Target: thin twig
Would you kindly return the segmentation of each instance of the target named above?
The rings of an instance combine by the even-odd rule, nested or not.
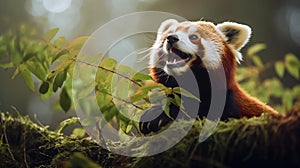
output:
[[[110,96],[112,96],[112,98],[116,99],[123,102],[127,104],[129,104],[133,106],[138,109],[143,110],[144,110],[144,109],[128,101],[121,98],[115,96],[110,93],[101,91],[102,90],[95,89],[98,91],[102,93],[106,94]]]
[[[8,146],[8,152],[10,155],[13,161],[17,162],[11,150],[10,151],[10,146],[8,140],[7,134],[6,134],[4,122],[2,118],[2,115],[0,115],[0,119],[1,123],[3,126],[2,125],[3,130],[3,134],[6,142]]]
[[[95,65],[87,62],[85,61],[80,60],[73,58],[71,59],[76,62],[76,61],[90,66],[102,69],[109,72],[116,74],[130,81],[140,87],[142,87],[142,85],[126,76],[117,72],[103,67],[99,65]]]
[[[29,166],[27,162],[26,151],[26,135],[27,131],[25,129],[24,133],[24,137],[23,148],[23,155],[24,161],[26,168],[29,168]]]

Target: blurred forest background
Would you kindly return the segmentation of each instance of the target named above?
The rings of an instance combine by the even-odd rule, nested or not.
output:
[[[263,1],[259,0],[246,1],[234,0],[221,1],[201,0],[105,0],[5,0],[0,0],[0,35],[9,29],[13,29],[24,23],[30,25],[38,29],[38,35],[42,36],[45,31],[54,27],[59,27],[60,30],[57,36],[63,35],[69,40],[84,35],[90,35],[102,25],[117,17],[134,12],[141,11],[158,11],[169,12],[183,17],[189,20],[198,20],[202,18],[215,23],[226,21],[234,21],[250,25],[252,27],[253,33],[250,42],[242,52],[245,54],[246,49],[253,44],[258,43],[265,43],[268,48],[261,53],[264,62],[281,59],[288,53],[292,53],[300,57],[300,0],[267,0]],[[13,111],[11,107],[12,105],[22,113],[27,114],[32,118],[36,114],[39,121],[46,125],[56,125],[65,118],[70,116],[74,116],[75,112],[65,113],[58,110],[53,113],[53,108],[55,101],[48,100],[44,101],[40,100],[39,95],[31,92],[19,77],[13,80],[11,78],[13,70],[6,70],[0,69],[0,111]],[[288,81],[295,82],[292,78],[287,77],[283,79]]]

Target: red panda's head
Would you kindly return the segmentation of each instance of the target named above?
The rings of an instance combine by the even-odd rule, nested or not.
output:
[[[165,21],[160,25],[155,43],[152,49],[150,59],[150,68],[159,68],[164,70],[169,75],[174,75],[181,76],[193,66],[203,67],[208,70],[217,69],[227,60],[226,64],[231,64],[233,66],[243,58],[239,51],[248,41],[251,33],[251,30],[249,26],[231,22],[226,22],[216,25],[210,22],[201,21],[195,22],[179,22],[173,19],[170,19]],[[228,60],[232,60],[232,62],[228,63]],[[200,61],[201,65],[194,65],[199,64]],[[224,58],[226,57],[232,57],[230,58]]]

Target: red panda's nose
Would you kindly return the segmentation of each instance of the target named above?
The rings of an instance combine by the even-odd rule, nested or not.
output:
[[[173,34],[174,35],[169,35],[167,38],[167,42],[172,46],[174,44],[179,41],[179,39],[177,35]]]

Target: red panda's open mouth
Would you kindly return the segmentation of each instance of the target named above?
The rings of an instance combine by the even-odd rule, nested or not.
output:
[[[166,64],[168,67],[177,67],[184,66],[187,62],[191,60],[192,56],[189,54],[183,52],[176,48],[172,47],[171,49],[170,47],[170,51],[167,55],[167,59]]]

